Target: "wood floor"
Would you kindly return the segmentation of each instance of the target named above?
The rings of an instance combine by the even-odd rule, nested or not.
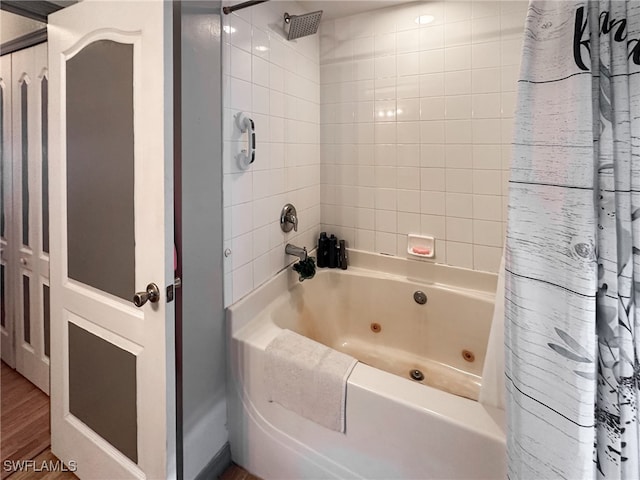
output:
[[[14,370],[1,361],[0,392],[0,450],[1,462],[0,466],[1,480],[72,480],[77,478],[73,473],[66,471],[46,471],[55,468],[59,470],[64,467],[52,453],[50,447],[50,438],[49,397]],[[233,464],[220,476],[220,480],[261,480],[237,465]],[[32,460],[32,462],[23,464],[21,469],[6,468],[5,461],[15,462],[20,460]]]
[[[231,464],[219,478],[219,480],[261,480],[260,478],[253,475],[236,464]]]
[[[78,478],[70,472],[55,472],[45,470],[61,465],[56,457],[51,453],[50,444],[49,397],[2,361],[0,375],[0,454],[2,462],[0,466],[0,480],[69,480]],[[21,460],[33,460],[32,463],[22,464],[22,470],[9,468],[5,465],[6,460],[14,462]],[[19,466],[15,462],[11,465]]]

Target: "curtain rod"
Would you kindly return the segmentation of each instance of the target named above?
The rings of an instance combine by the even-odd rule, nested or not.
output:
[[[231,6],[227,6],[222,9],[224,14],[229,14],[237,10],[238,10],[256,5],[267,1],[269,0],[251,0],[242,3]]]

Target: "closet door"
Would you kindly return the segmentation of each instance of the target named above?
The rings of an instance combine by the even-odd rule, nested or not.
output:
[[[16,369],[24,376],[46,393],[49,393],[49,276],[48,193],[47,104],[48,96],[47,43],[12,53],[13,171],[13,185],[14,225],[17,233],[14,251],[16,277],[14,294],[15,330],[15,347]]]
[[[12,113],[11,102],[12,90],[11,55],[0,56],[0,146],[1,150],[0,167],[0,309],[0,352],[2,360],[12,367],[15,367],[14,332],[14,279],[15,275],[10,275],[11,268],[15,263],[12,259],[12,248],[14,247],[16,238],[12,212],[12,127]]]

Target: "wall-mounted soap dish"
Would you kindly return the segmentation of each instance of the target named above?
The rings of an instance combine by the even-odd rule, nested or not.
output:
[[[408,234],[407,251],[408,254],[416,257],[427,258],[433,258],[435,255],[435,244],[434,237],[411,234]]]

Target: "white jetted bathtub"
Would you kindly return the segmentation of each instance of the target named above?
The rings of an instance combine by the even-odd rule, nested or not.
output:
[[[300,283],[295,272],[289,269],[228,309],[229,357],[229,420],[230,442],[234,461],[264,479],[345,478],[388,479],[505,479],[505,455],[504,412],[477,403],[492,311],[497,276],[438,265],[351,251],[349,270],[320,269],[313,279]],[[264,375],[265,347],[285,328],[359,359],[347,382],[346,433],[340,433],[324,428],[268,400]],[[416,292],[423,292],[428,300],[422,305],[413,299]]]

